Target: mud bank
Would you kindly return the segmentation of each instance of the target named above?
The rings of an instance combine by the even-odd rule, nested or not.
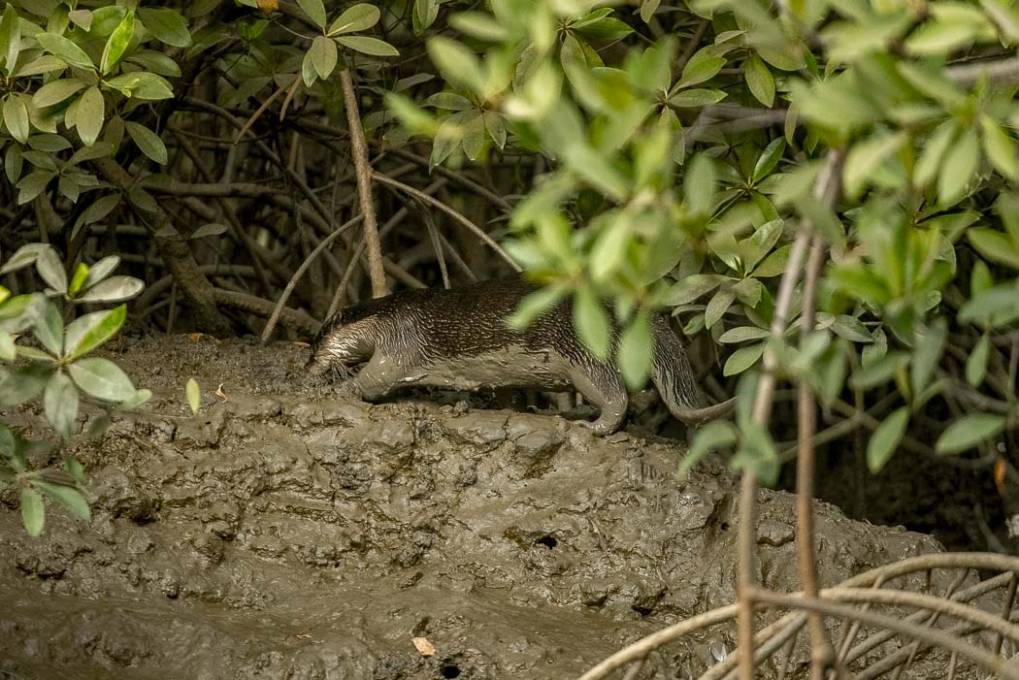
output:
[[[137,341],[115,358],[142,385],[156,392],[145,417],[118,420],[99,444],[83,445],[78,452],[90,478],[95,519],[88,527],[53,509],[41,540],[23,535],[13,494],[0,495],[0,670],[19,678],[283,679],[571,678],[618,648],[660,627],[734,600],[737,483],[718,463],[705,463],[685,482],[673,477],[683,447],[673,440],[648,441],[624,432],[604,441],[556,416],[403,401],[371,407],[330,390],[302,384],[303,349],[285,343],[262,348],[253,342],[176,337]],[[870,567],[941,548],[927,536],[847,520],[836,507],[821,504],[818,521],[821,580],[829,585]],[[761,491],[758,574],[770,588],[796,590],[793,497]],[[640,677],[682,678],[705,667],[713,655],[733,648],[732,630],[671,645]],[[203,388],[204,409],[194,418],[184,405],[183,384],[193,375]],[[433,656],[422,656],[411,642],[424,637],[436,648]],[[14,416],[30,427],[33,413]]]

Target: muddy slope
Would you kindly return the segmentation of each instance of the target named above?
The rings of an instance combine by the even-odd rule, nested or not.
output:
[[[91,480],[95,517],[90,527],[52,511],[43,539],[24,536],[12,493],[0,498],[0,669],[20,678],[241,679],[572,678],[612,651],[662,626],[734,599],[735,481],[717,465],[706,464],[684,483],[672,476],[682,448],[672,440],[647,441],[624,433],[602,441],[559,417],[404,401],[371,407],[330,390],[302,385],[300,347],[177,337],[138,341],[117,359],[141,385],[155,390],[149,417],[118,421],[102,442],[79,450]],[[818,522],[822,580],[826,583],[910,555],[941,550],[932,538],[851,521],[832,506],[822,505]],[[796,590],[792,496],[762,491],[759,574],[774,588]],[[679,677],[702,668],[711,655],[733,647],[731,630],[716,629],[689,644],[675,644],[651,664],[645,677]],[[183,403],[183,384],[193,375],[204,388],[205,409],[192,418]],[[437,654],[422,657],[411,643],[414,637],[428,638]],[[33,414],[16,416],[30,426]]]

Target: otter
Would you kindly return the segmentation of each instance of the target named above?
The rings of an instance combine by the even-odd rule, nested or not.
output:
[[[616,432],[625,420],[629,396],[621,375],[613,364],[599,360],[585,347],[574,330],[570,300],[564,300],[545,312],[523,331],[512,330],[505,322],[525,296],[537,289],[523,278],[485,281],[450,289],[423,289],[402,291],[341,310],[322,325],[312,343],[306,370],[312,375],[322,375],[332,369],[348,379],[364,401],[378,401],[400,386],[419,385],[466,391],[488,388],[541,389],[551,391],[575,390],[601,410],[593,422],[579,421],[601,436]],[[663,312],[652,316],[653,352],[651,379],[672,415],[690,426],[730,413],[735,399],[706,407],[684,348]],[[614,345],[619,331],[613,327]]]

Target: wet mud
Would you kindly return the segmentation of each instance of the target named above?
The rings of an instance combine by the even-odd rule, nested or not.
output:
[[[686,481],[675,478],[684,443],[623,432],[603,440],[561,417],[404,398],[372,406],[302,377],[307,350],[292,344],[175,336],[126,342],[113,358],[155,396],[141,416],[117,419],[102,440],[76,447],[89,477],[94,519],[88,526],[53,508],[39,540],[23,534],[14,493],[0,493],[0,678],[246,679],[332,680],[573,678],[617,649],[661,627],[734,600],[737,480],[716,460],[703,463]],[[863,570],[942,547],[929,536],[849,520],[834,506],[820,503],[817,522],[821,581],[830,585]],[[761,491],[758,575],[768,587],[796,591],[793,496]],[[663,650],[640,677],[686,678],[734,647],[734,628],[716,628]],[[203,409],[195,417],[185,405],[184,384],[191,376],[203,387]],[[8,416],[26,428],[36,427],[38,414],[19,412]]]

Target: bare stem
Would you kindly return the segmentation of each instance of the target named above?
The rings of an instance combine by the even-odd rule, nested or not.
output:
[[[371,189],[372,172],[351,73],[346,69],[340,72],[341,87],[343,91],[346,113],[351,139],[351,150],[355,166],[358,192],[361,210],[373,297],[377,298],[385,296],[387,292],[381,247]]]
[[[738,606],[739,676],[740,680],[753,680],[754,672],[753,649],[753,601],[752,590],[756,587],[753,567],[756,539],[755,523],[757,482],[755,470],[748,466],[743,473],[739,503],[738,566]],[[811,225],[805,221],[796,236],[780,285],[770,332],[771,341],[780,342],[787,328],[794,291],[803,267],[812,231]],[[752,418],[757,427],[766,428],[770,419],[776,382],[777,355],[769,343],[763,358],[763,372],[757,387]],[[816,180],[815,193],[830,203],[834,203],[840,181],[841,152],[833,150],[829,154],[827,164]]]

